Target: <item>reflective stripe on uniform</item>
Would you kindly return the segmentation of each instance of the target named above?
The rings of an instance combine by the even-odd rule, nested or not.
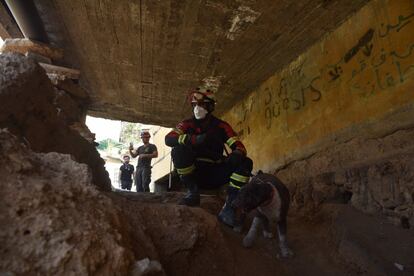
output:
[[[174,127],[173,131],[178,134],[181,135],[185,133],[179,129],[175,128]]]
[[[240,175],[236,173],[234,173],[229,177],[232,179],[239,182],[243,183],[247,183],[249,181],[249,177],[247,176]]]
[[[229,186],[237,189],[241,189],[241,187],[237,185],[230,181],[229,184]]]
[[[230,147],[236,142],[238,141],[238,138],[235,136],[231,137],[226,141],[226,144]]]
[[[178,138],[178,143],[183,145],[184,143],[185,145],[185,140],[187,136],[187,134],[181,134]]]
[[[190,166],[185,168],[177,168],[177,171],[179,175],[186,175],[192,173],[195,169],[196,168],[194,164]]]
[[[209,163],[213,163],[215,164],[220,163],[223,161],[220,159],[216,161],[208,158],[206,158],[199,157],[195,159],[198,161],[201,161]]]

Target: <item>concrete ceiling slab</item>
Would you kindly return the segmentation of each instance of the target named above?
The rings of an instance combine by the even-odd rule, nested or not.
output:
[[[4,40],[8,38],[22,38],[23,36],[14,19],[12,15],[8,10],[4,1],[0,0],[0,37]]]
[[[81,70],[81,84],[89,91],[92,101],[90,112],[94,116],[130,121],[171,126],[190,113],[185,99],[189,89],[197,85],[206,77],[219,82],[217,113],[223,112],[254,89],[270,76],[285,66],[328,32],[332,31],[342,22],[365,4],[368,0],[301,0],[295,1],[277,0],[89,0],[36,0],[37,5],[50,40],[65,50],[65,58],[62,65],[74,67]]]

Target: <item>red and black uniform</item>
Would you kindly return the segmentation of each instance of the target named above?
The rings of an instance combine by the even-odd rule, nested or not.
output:
[[[252,170],[252,161],[246,155],[246,149],[229,124],[217,118],[210,114],[206,119],[198,120],[194,118],[182,121],[170,132],[165,136],[165,142],[167,146],[173,147],[172,154],[173,161],[179,175],[185,180],[186,176],[194,178],[198,185],[204,188],[216,188],[225,184],[229,184],[234,189],[238,189],[248,181]],[[227,158],[223,156],[225,144],[233,151]]]

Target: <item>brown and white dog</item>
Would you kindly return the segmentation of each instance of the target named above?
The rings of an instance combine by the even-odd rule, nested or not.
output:
[[[292,251],[288,246],[286,237],[287,233],[287,217],[290,201],[290,195],[288,190],[284,184],[276,177],[270,174],[262,173],[260,170],[257,175],[251,178],[248,184],[242,187],[236,199],[233,204],[235,208],[241,212],[241,216],[244,217],[251,211],[256,210],[257,212],[253,220],[249,230],[243,241],[244,247],[252,247],[257,236],[259,229],[263,226],[263,237],[273,239],[272,226],[276,224],[279,239],[280,257],[286,258],[294,255]]]

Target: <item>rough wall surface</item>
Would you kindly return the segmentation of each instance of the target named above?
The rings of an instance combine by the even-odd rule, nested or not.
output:
[[[72,154],[76,161],[88,164],[92,170],[93,182],[103,190],[110,190],[110,181],[104,168],[104,162],[100,157],[93,144],[82,137],[78,132],[71,129],[71,125],[80,120],[83,114],[82,108],[63,91],[55,89],[42,68],[29,58],[19,54],[1,54],[0,59],[0,101],[2,107],[0,113],[0,127],[7,128],[14,134],[28,143],[33,150],[40,152],[56,152]]]
[[[297,210],[307,212],[312,212],[325,202],[336,201],[346,202],[350,201],[353,206],[368,213],[383,212],[394,224],[399,224],[406,228],[414,225],[414,128],[401,130],[383,137],[371,138],[356,138],[344,143],[338,144],[316,153],[306,159],[293,162],[277,171],[277,175],[287,183],[292,194],[293,207]]]
[[[350,168],[358,161],[365,162],[369,180],[369,187],[379,185],[377,175],[383,169],[375,170],[375,166],[382,166],[378,160],[382,158],[385,163],[388,157],[383,152],[383,147],[389,148],[389,152],[403,151],[392,163],[391,167],[401,167],[408,166],[412,159],[409,154],[412,143],[412,132],[405,133],[407,144],[400,145],[381,138],[401,129],[411,129],[414,125],[414,53],[414,40],[412,34],[414,30],[414,8],[411,1],[395,1],[377,0],[369,3],[336,30],[328,35],[289,65],[266,81],[243,102],[227,112],[224,117],[235,126],[255,163],[255,168],[274,171],[298,160],[306,159],[324,149],[330,148],[325,154],[326,162],[336,162],[337,167],[331,167],[328,171]],[[366,197],[373,191],[357,179],[360,183],[358,192],[353,188],[355,193],[354,204],[363,209],[377,209],[385,204],[376,195],[367,206],[356,198],[362,195]],[[309,170],[300,170],[297,177],[304,179],[326,172],[326,164],[321,164]],[[403,177],[404,173],[396,169],[390,188],[398,186],[398,179]],[[378,147],[366,148],[365,142],[367,138],[378,139]],[[359,143],[349,143],[344,146],[336,146],[358,137],[362,139]],[[412,191],[409,181],[404,181],[403,190]],[[395,191],[389,191],[389,198],[396,197],[397,187]],[[398,204],[413,203],[409,197]],[[372,200],[380,200],[378,204]],[[293,168],[290,173],[295,174]]]

